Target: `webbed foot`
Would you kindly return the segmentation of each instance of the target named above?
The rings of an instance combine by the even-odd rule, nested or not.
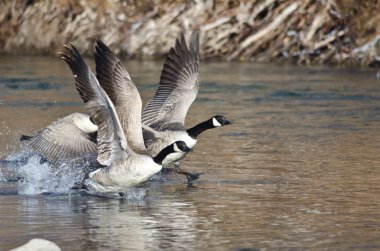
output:
[[[194,181],[195,180],[199,179],[202,174],[204,174],[203,172],[201,173],[192,173],[181,170],[179,161],[174,163],[174,168],[169,168],[163,167],[162,170],[163,173],[176,173],[185,175],[187,179],[187,182],[190,183]]]
[[[188,183],[190,183],[194,181],[195,180],[199,179],[199,177],[203,174],[205,173],[201,172],[203,173],[192,173],[180,170],[177,170],[177,173],[185,175],[187,179]]]

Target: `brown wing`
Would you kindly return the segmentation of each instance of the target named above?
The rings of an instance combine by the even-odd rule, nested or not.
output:
[[[171,124],[181,124],[184,128],[186,114],[193,101],[195,100],[199,87],[199,81],[200,81],[198,72],[199,62],[199,35],[196,31],[191,34],[189,49],[187,46],[183,34],[180,39],[177,39],[174,48],[171,49],[165,61],[160,80],[159,87],[154,96],[147,104],[143,111],[142,118],[142,122],[147,125],[158,130],[163,130],[169,128]]]
[[[120,121],[129,146],[134,151],[140,153],[146,152],[141,127],[141,119],[142,103],[140,95],[136,87],[132,81],[127,71],[121,62],[116,56],[102,41],[98,40],[95,46],[95,52],[96,72],[99,83],[105,91],[113,103]]]
[[[89,135],[84,132],[74,125],[63,118],[56,121],[44,129],[42,131],[32,138],[29,144],[32,149],[50,161],[56,163],[62,162],[70,158],[85,156],[90,154],[95,155],[97,154],[97,144],[91,141]]]
[[[98,162],[103,165],[108,166],[116,159],[121,158],[127,158],[127,153],[131,153],[131,151],[127,144],[122,128],[114,107],[111,101],[105,92],[99,84],[97,80],[74,46],[71,43],[70,46],[65,46],[66,52],[60,54],[69,66],[74,74],[76,87],[85,104],[87,109],[98,128],[98,135],[97,139],[98,143]]]

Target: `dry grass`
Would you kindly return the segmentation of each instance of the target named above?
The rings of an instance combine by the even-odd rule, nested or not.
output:
[[[380,56],[377,52],[377,35],[380,35],[380,1],[330,0],[211,0],[184,1],[174,0],[78,0],[45,0],[25,1],[17,0],[0,2],[0,51],[8,53],[26,53],[30,54],[53,53],[60,49],[63,42],[72,41],[82,52],[92,54],[93,40],[100,38],[118,53],[132,58],[148,58],[161,57],[166,54],[176,37],[183,31],[188,32],[194,29],[200,29],[202,53],[203,58],[212,59],[262,61],[290,61],[304,64],[325,63],[373,64]]]

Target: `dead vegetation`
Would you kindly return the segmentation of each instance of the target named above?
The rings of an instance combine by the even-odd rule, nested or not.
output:
[[[92,55],[92,47],[95,39],[100,38],[118,53],[131,58],[155,58],[164,56],[180,32],[196,29],[200,30],[202,58],[209,59],[256,61],[287,61],[305,64],[344,64],[378,65],[380,58],[380,3],[376,1],[332,0],[234,0],[196,0],[192,1],[148,0],[143,1],[131,0],[60,0],[50,1],[46,0],[10,1],[5,0],[0,3],[0,51],[6,53],[51,54],[60,49],[62,43],[71,41],[84,52]]]

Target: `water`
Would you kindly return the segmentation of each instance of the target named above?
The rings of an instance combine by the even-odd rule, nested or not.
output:
[[[54,241],[65,250],[236,250],[247,248],[254,250],[380,250],[380,82],[375,80],[375,72],[368,70],[227,63],[202,63],[200,92],[187,117],[188,125],[204,120],[215,114],[222,114],[233,121],[233,125],[205,132],[200,138],[195,150],[181,163],[185,170],[206,173],[191,186],[187,185],[184,177],[176,175],[158,176],[156,180],[131,191],[126,199],[104,198],[69,193],[67,186],[78,171],[74,166],[66,175],[52,171],[49,166],[41,165],[35,156],[25,165],[9,170],[9,166],[0,166],[0,250],[7,250],[23,243],[33,237],[45,238]],[[27,154],[18,141],[20,134],[31,134],[57,118],[75,111],[84,111],[82,103],[75,90],[72,77],[67,66],[59,58],[0,57],[0,159],[17,158]],[[145,102],[154,93],[161,68],[161,63],[129,62],[127,67]],[[22,175],[30,178],[24,181],[6,182],[5,177],[10,175]]]

